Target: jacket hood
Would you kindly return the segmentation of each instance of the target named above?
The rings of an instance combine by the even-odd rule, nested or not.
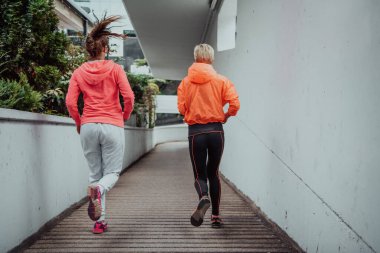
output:
[[[192,83],[201,84],[207,83],[217,75],[217,74],[212,65],[204,63],[194,63],[189,67],[188,72],[188,77],[189,79]]]
[[[115,66],[113,61],[109,60],[99,60],[97,61],[90,61],[83,64],[81,66],[78,70],[86,83],[90,85],[96,85],[101,82],[108,76],[109,76],[114,67]]]

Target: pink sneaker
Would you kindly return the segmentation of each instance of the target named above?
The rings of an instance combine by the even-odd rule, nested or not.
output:
[[[101,202],[101,193],[99,187],[100,186],[89,185],[91,186],[88,186],[87,194],[89,199],[88,211],[88,215],[90,218],[90,219],[95,221],[99,219],[101,215],[102,211]]]
[[[106,231],[107,229],[107,223],[104,221],[100,221],[102,222],[97,221],[94,225],[92,232],[95,234],[100,234]]]

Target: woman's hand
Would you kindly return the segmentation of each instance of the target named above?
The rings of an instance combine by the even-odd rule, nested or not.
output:
[[[223,123],[224,124],[225,124],[230,116],[228,113],[225,113],[224,116],[225,117]]]

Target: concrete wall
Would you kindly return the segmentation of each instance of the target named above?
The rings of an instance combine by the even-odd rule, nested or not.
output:
[[[62,2],[58,0],[55,0],[54,3],[55,8],[55,12],[58,16],[59,20],[58,28],[63,30],[64,29],[71,29],[76,31],[83,32],[84,29],[83,24],[83,19],[76,13],[66,5]]]
[[[154,148],[155,144],[153,140],[153,136],[154,134],[152,129],[147,129],[132,127],[125,127],[125,152],[124,156],[123,167],[126,168],[143,155],[149,151]]]
[[[179,125],[174,125],[155,127],[154,130],[154,141],[155,145],[158,144],[166,142],[184,141],[188,141],[187,135],[188,137],[188,129],[186,124],[177,124]]]
[[[268,0],[238,0],[236,49],[216,53],[215,68],[235,83],[241,99],[241,110],[237,118],[233,118],[226,126],[226,144],[222,167],[223,173],[245,193],[274,221],[308,252],[380,252],[380,246],[380,169],[380,32],[380,1],[362,0],[307,1],[297,0],[288,1]],[[212,44],[216,44],[216,27],[214,27]]]
[[[3,229],[0,229],[0,252],[5,252],[20,244],[24,239],[37,231],[41,226],[84,197],[88,181],[88,168],[82,150],[79,138],[72,120],[68,118],[44,115],[5,109],[0,109],[0,190],[1,194],[0,215],[0,223]],[[168,140],[180,140],[181,138],[178,134],[170,135],[170,129],[175,131],[176,127],[159,127],[154,130],[126,127],[125,132],[126,147],[124,161],[124,167],[126,167],[153,148],[156,143]]]
[[[177,101],[177,95],[156,95],[155,99],[156,103],[156,113],[165,113],[178,114]]]

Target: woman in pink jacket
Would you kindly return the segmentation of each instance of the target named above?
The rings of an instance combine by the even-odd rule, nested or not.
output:
[[[90,60],[75,70],[70,80],[68,92],[66,98],[66,103],[69,113],[76,123],[77,131],[80,136],[82,147],[90,170],[89,177],[89,184],[87,192],[89,199],[88,214],[90,218],[96,222],[93,229],[93,233],[103,233],[107,228],[107,224],[105,221],[105,194],[114,186],[118,179],[122,168],[125,141],[124,134],[124,120],[128,119],[133,109],[134,101],[134,96],[125,73],[122,67],[110,60],[104,60],[109,48],[109,37],[115,37],[124,38],[124,35],[112,33],[106,28],[109,24],[119,19],[119,17],[113,16],[100,21],[89,34],[86,39],[86,49],[90,56]],[[79,114],[77,105],[79,93],[83,94],[84,104],[83,115]],[[120,104],[119,94],[122,95],[124,102],[124,112]]]

